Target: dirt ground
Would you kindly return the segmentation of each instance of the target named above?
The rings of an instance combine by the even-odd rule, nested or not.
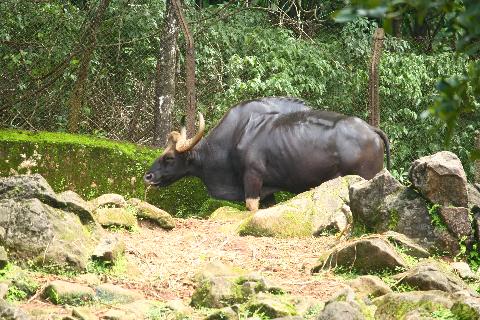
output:
[[[138,230],[133,232],[117,231],[118,235],[126,242],[126,271],[114,276],[103,276],[102,281],[115,284],[142,292],[147,298],[162,301],[182,299],[187,305],[194,290],[193,276],[207,263],[213,261],[220,261],[238,266],[248,270],[257,272],[293,295],[307,296],[321,300],[327,299],[343,287],[341,281],[330,274],[312,275],[310,271],[316,262],[321,253],[335,245],[338,241],[334,236],[328,237],[288,239],[278,239],[265,237],[239,236],[234,232],[235,223],[192,219],[176,219],[176,228],[170,231],[165,231],[147,222],[141,222]],[[23,305],[23,309],[43,307],[54,307],[38,298],[36,298]],[[45,283],[57,276],[46,276],[39,281]]]

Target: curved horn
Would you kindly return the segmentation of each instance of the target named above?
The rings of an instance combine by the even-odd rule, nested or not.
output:
[[[179,140],[176,144],[176,148],[177,152],[184,152],[188,151],[194,147],[201,139],[203,135],[205,128],[205,123],[203,115],[200,112],[198,113],[199,117],[199,127],[197,132],[194,137],[193,137],[189,139],[183,139]]]

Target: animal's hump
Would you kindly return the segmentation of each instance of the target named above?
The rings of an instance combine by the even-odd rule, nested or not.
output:
[[[300,123],[310,123],[327,127],[334,127],[337,122],[344,119],[348,118],[348,116],[334,112],[329,111],[313,110],[309,110],[305,111],[301,111],[284,114],[280,115],[275,121],[275,127],[285,126],[289,126],[294,125]]]

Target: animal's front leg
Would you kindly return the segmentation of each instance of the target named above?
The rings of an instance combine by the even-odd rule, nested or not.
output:
[[[247,209],[251,211],[257,211],[259,207],[260,197],[263,181],[260,175],[254,170],[248,170],[244,175],[244,189]]]

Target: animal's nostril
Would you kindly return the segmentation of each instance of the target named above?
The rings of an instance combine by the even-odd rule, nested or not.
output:
[[[148,173],[144,176],[144,180],[147,182],[149,182],[153,179],[153,175],[152,173]]]

